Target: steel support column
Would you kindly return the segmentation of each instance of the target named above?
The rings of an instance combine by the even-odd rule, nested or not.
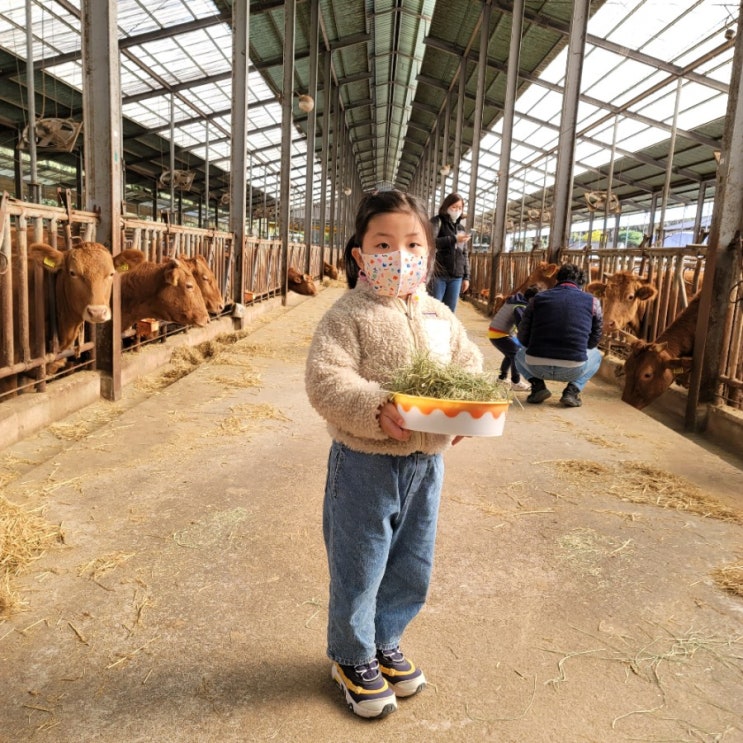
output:
[[[460,59],[459,76],[459,87],[456,114],[455,135],[453,163],[454,168],[452,184],[452,192],[457,192],[459,185],[459,174],[462,149],[462,142],[464,111],[464,105],[466,94],[466,58]]]
[[[320,207],[320,235],[319,242],[324,256],[325,235],[328,224],[327,215],[327,192],[329,176],[329,134],[331,119],[331,88],[332,80],[331,67],[332,53],[328,49],[324,54],[323,73],[323,102],[321,150],[322,173],[321,180]],[[333,263],[333,253],[331,244],[330,259]]]
[[[490,33],[489,24],[490,26],[491,4],[485,4],[482,10],[480,34],[480,44],[477,73],[477,84],[475,108],[473,115],[473,138],[471,152],[471,172],[468,201],[466,205],[467,217],[467,225],[470,229],[474,228],[475,217],[480,144],[482,129],[482,115],[484,106],[485,90],[485,80],[488,57],[488,46]]]
[[[293,96],[296,8],[296,0],[288,0],[283,4],[284,18],[284,41],[282,99],[281,154],[279,229],[279,236],[282,247],[282,304],[286,304],[288,289],[289,245],[290,230],[289,219],[290,215],[291,159],[291,148],[293,125]]]
[[[715,403],[719,385],[718,381],[725,352],[726,327],[730,310],[731,290],[740,273],[740,263],[743,258],[743,249],[741,245],[741,227],[743,221],[743,89],[743,34],[737,33],[722,148],[718,170],[717,189],[711,227],[695,337],[693,359],[685,422],[687,430],[695,431],[702,427],[702,419],[698,403]],[[740,6],[738,28],[743,28],[743,4]]]
[[[233,50],[232,55],[232,81],[230,206],[229,213],[229,230],[234,236],[234,243],[230,259],[235,261],[235,281],[232,290],[232,298],[237,303],[244,302],[243,249],[245,237],[248,116],[248,101],[247,97],[249,64],[249,2],[235,2],[233,6],[232,33]],[[218,201],[215,207],[215,229],[218,229]],[[225,274],[225,284],[222,288],[224,293],[229,275],[229,262]]]
[[[508,207],[509,177],[516,94],[517,90],[524,8],[524,0],[515,0],[511,20],[511,32],[508,68],[504,106],[501,144],[497,180],[497,191],[494,212],[492,262],[490,275],[489,300],[491,311],[494,305],[497,283],[498,255],[505,250],[506,231],[506,222]]]
[[[307,126],[307,154],[305,188],[305,208],[304,235],[306,250],[304,273],[309,273],[311,253],[314,195],[313,190],[314,180],[316,119],[317,105],[308,113]],[[319,36],[319,0],[313,0],[310,4],[310,25],[309,42],[310,48],[308,92],[314,102],[317,96],[318,58]],[[321,277],[322,275],[322,259],[320,263]]]
[[[590,0],[574,0],[568,44],[566,79],[561,116],[560,133],[558,147],[553,206],[547,255],[547,261],[556,262],[561,249],[568,244],[570,228],[572,189],[577,117],[583,63],[585,54],[585,46]]]
[[[82,38],[83,102],[85,173],[85,210],[99,212],[100,219],[97,231],[97,241],[109,246],[114,257],[120,252],[121,238],[122,176],[121,93],[116,0],[83,0],[81,7]],[[121,396],[121,322],[119,281],[113,283],[112,302],[113,320],[96,329],[96,366],[102,371],[101,394],[105,399],[118,400]],[[107,105],[101,106],[99,101],[107,101]]]

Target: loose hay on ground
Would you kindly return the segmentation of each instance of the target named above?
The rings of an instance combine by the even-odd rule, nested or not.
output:
[[[114,552],[101,556],[78,567],[78,576],[82,577],[85,576],[95,580],[106,574],[133,557],[135,553]]]
[[[90,409],[74,417],[70,423],[52,423],[47,428],[48,432],[58,439],[65,441],[81,441],[95,431],[119,417],[124,411],[124,407],[108,402],[100,402],[90,407]]]
[[[717,585],[736,596],[743,597],[743,561],[732,563],[715,569],[711,574],[713,579]]]
[[[627,502],[654,505],[727,522],[743,524],[743,513],[725,505],[712,495],[703,491],[695,485],[682,477],[661,470],[641,462],[622,461],[610,467],[592,461],[578,460],[550,460],[561,475],[575,483],[588,480],[594,488],[601,483],[605,492]]]
[[[269,420],[289,421],[290,419],[281,412],[269,404],[259,404],[244,403],[230,407],[231,414],[219,422],[217,430],[204,434],[209,437],[225,435],[239,435],[254,430],[256,421]]]
[[[11,586],[11,578],[17,575],[27,566],[42,555],[47,548],[59,540],[60,530],[48,522],[40,515],[41,509],[28,510],[14,504],[0,495],[0,616],[8,615],[19,607],[21,603]]]
[[[163,389],[189,374],[195,369],[204,363],[218,359],[226,349],[230,349],[231,354],[236,343],[248,335],[244,330],[236,333],[222,334],[194,346],[182,346],[174,349],[168,367],[158,375],[148,377],[137,381],[136,388],[146,392],[153,392]]]

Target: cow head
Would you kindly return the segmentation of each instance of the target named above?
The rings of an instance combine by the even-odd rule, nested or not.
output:
[[[288,288],[297,293],[302,295],[313,296],[317,294],[317,289],[312,278],[309,274],[301,274],[293,268],[289,266],[288,271]]]
[[[56,274],[56,290],[58,311],[72,322],[81,323],[85,321],[93,323],[102,323],[111,319],[110,300],[115,272],[113,260],[110,251],[100,243],[86,242],[65,251],[59,251],[49,245],[42,243],[35,243],[29,246],[29,256],[49,271]]]
[[[558,264],[540,261],[532,271],[523,283],[524,288],[534,284],[540,287],[540,289],[548,289],[554,287],[556,283],[556,275],[559,268]]]
[[[337,280],[338,278],[338,269],[334,266],[327,262],[323,262],[323,275],[329,277],[330,279]]]
[[[691,357],[675,357],[668,352],[666,343],[650,343],[637,340],[631,345],[630,354],[623,366],[624,385],[622,395],[622,400],[640,410],[644,408],[663,394],[670,386],[674,380],[688,376],[692,361]]]
[[[164,283],[158,294],[164,320],[178,323],[182,325],[196,325],[200,327],[206,326],[209,320],[209,316],[204,299],[191,270],[182,262],[176,259],[171,259],[164,264],[164,271],[163,275]]]
[[[647,303],[657,296],[658,290],[652,282],[628,271],[624,271],[613,274],[607,274],[604,281],[593,281],[586,286],[586,290],[602,300],[602,307],[604,319],[604,331],[608,333],[628,327],[636,332],[639,328]]]
[[[203,296],[206,307],[209,313],[218,314],[224,310],[225,303],[217,283],[216,276],[210,268],[206,260],[201,254],[191,258],[181,255],[178,259],[190,269]]]

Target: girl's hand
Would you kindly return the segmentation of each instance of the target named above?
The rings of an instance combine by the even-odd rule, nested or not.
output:
[[[380,406],[378,418],[380,427],[384,433],[391,438],[400,441],[407,441],[411,435],[411,431],[403,427],[404,422],[397,409],[393,403],[389,401]]]
[[[467,242],[470,238],[470,234],[466,232],[458,232],[456,236],[456,239],[458,243],[462,243]]]

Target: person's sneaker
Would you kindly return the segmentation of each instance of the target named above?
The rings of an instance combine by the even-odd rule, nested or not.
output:
[[[572,383],[568,383],[564,390],[560,400],[562,405],[568,407],[580,407],[582,404],[579,388]]]
[[[527,391],[531,390],[531,385],[527,382],[523,380],[518,381],[520,382],[511,382],[510,387],[512,391]]]
[[[425,688],[426,682],[423,672],[405,657],[399,647],[387,650],[378,650],[377,655],[380,671],[397,697],[408,697],[417,693]]]
[[[552,393],[547,388],[543,380],[536,378],[530,378],[531,393],[526,397],[526,402],[532,404],[540,404],[550,397]]]
[[[331,670],[331,677],[337,683],[343,694],[348,707],[357,715],[364,718],[381,718],[397,710],[396,695],[381,673],[377,659],[373,659],[369,663],[352,666],[343,665],[333,662]]]

